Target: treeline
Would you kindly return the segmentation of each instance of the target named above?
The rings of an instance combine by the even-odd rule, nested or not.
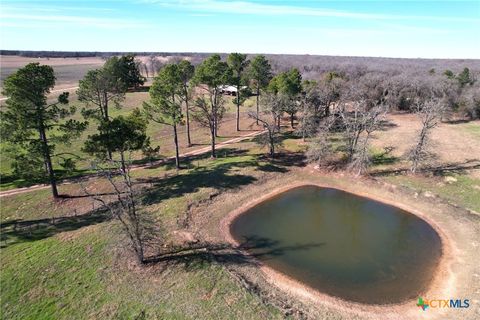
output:
[[[210,54],[204,53],[190,53],[180,52],[176,53],[172,52],[109,52],[87,51],[40,51],[18,50],[0,50],[0,55],[10,55],[26,57],[41,58],[69,58],[92,57],[97,57],[108,58],[114,56],[119,56],[131,54],[139,56],[160,56],[164,57],[171,56],[194,56],[205,57]]]

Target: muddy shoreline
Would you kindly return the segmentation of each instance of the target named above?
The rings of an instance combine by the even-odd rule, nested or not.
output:
[[[429,224],[437,233],[441,240],[442,254],[432,280],[427,290],[419,294],[425,297],[445,297],[454,295],[455,277],[450,269],[454,255],[454,249],[447,235],[428,214],[410,205],[397,201],[392,201],[369,192],[360,192],[354,188],[347,188],[329,184],[309,181],[310,182],[294,182],[275,189],[268,193],[244,204],[227,214],[220,222],[220,231],[224,239],[229,243],[235,246],[239,245],[230,232],[230,226],[234,219],[256,205],[291,189],[304,186],[316,186],[324,188],[332,188],[394,206],[415,215]],[[248,252],[243,251],[244,254],[254,259],[269,283],[301,300],[308,300],[314,303],[321,303],[339,311],[357,314],[368,318],[375,317],[381,314],[383,319],[396,318],[400,315],[404,318],[417,318],[421,315],[418,308],[413,301],[406,301],[401,303],[374,305],[376,304],[365,304],[348,301],[323,293],[280,272],[273,269],[257,259],[250,256]]]

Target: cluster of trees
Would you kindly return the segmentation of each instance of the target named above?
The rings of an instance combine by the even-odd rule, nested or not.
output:
[[[226,85],[234,85],[237,90],[233,102],[236,106],[236,130],[240,131],[240,109],[246,99],[251,95],[251,86],[257,95],[257,111],[259,107],[259,98],[261,91],[266,88],[271,78],[271,70],[267,60],[262,56],[257,56],[251,61],[247,59],[247,55],[236,53],[231,53],[224,62],[219,55],[212,55],[196,66],[186,60],[175,61],[162,66],[149,91],[151,100],[143,103],[143,110],[147,118],[155,122],[171,126],[176,152],[176,166],[180,168],[178,135],[177,126],[185,123],[187,141],[187,145],[191,146],[190,119],[209,129],[211,140],[211,157],[217,156],[215,146],[219,128],[225,112],[225,99],[221,89]]]
[[[85,130],[90,120],[98,121],[98,133],[89,137],[83,149],[89,153],[103,154],[112,160],[112,152],[125,148],[120,145],[128,142],[119,139],[129,139],[116,134],[132,119],[120,117],[113,119],[109,116],[109,109],[112,104],[120,109],[126,90],[143,85],[144,81],[135,65],[134,56],[128,55],[109,59],[101,69],[92,70],[87,73],[84,79],[80,81],[77,93],[80,101],[84,102],[86,107],[82,111],[84,121],[74,120],[70,118],[76,111],[75,106],[68,106],[68,92],[62,93],[54,103],[49,103],[48,95],[55,84],[55,75],[52,67],[32,62],[8,77],[4,80],[3,94],[8,97],[5,110],[1,111],[1,136],[3,141],[9,142],[6,151],[11,154],[13,160],[12,164],[15,175],[28,179],[35,179],[40,177],[47,176],[51,185],[53,197],[59,197],[52,158],[60,158],[59,164],[69,171],[74,169],[74,155],[66,153],[55,153],[55,148],[58,143],[68,144]],[[130,116],[139,118],[141,114],[137,112]]]
[[[136,89],[147,81],[142,74],[142,64],[132,55],[110,57],[101,68],[89,71],[79,83],[78,98],[85,106],[81,111],[83,121],[70,119],[77,109],[68,105],[68,93],[62,93],[54,103],[49,103],[47,96],[56,83],[52,67],[32,62],[8,77],[4,82],[3,93],[7,97],[5,109],[1,111],[0,133],[3,141],[9,142],[7,150],[12,156],[15,175],[30,178],[48,176],[54,198],[59,197],[52,158],[59,158],[61,166],[71,170],[75,165],[73,155],[55,153],[57,143],[68,143],[82,133],[90,121],[97,125],[96,132],[88,136],[82,149],[87,154],[94,156],[101,171],[117,192],[117,202],[114,206],[103,202],[125,227],[140,261],[144,260],[143,244],[135,193],[129,174],[130,153],[141,149],[146,154],[158,153],[158,148],[153,148],[146,133],[149,121],[172,127],[176,167],[181,168],[178,134],[179,126],[185,125],[187,146],[192,146],[190,122],[194,121],[209,129],[211,140],[211,156],[216,157],[216,137],[225,112],[226,97],[221,92],[225,85],[235,86],[237,92],[232,101],[236,107],[236,129],[240,130],[240,110],[247,97],[255,95],[256,109],[247,114],[265,129],[257,140],[267,148],[272,159],[280,142],[280,132],[283,116],[287,115],[291,129],[304,139],[311,138],[308,153],[309,158],[321,164],[327,162],[340,149],[349,168],[360,175],[366,171],[370,162],[369,148],[372,134],[383,126],[386,113],[394,109],[414,112],[421,118],[422,127],[407,156],[412,163],[411,170],[415,172],[423,160],[429,157],[428,146],[429,133],[448,111],[461,111],[471,118],[480,116],[479,82],[468,67],[456,73],[452,71],[437,72],[433,68],[421,76],[410,74],[369,71],[358,69],[353,72],[329,69],[315,79],[307,79],[298,68],[284,68],[280,71],[263,55],[250,57],[244,54],[233,53],[223,58],[215,53],[197,64],[185,59],[174,59],[165,64],[159,64],[149,91],[150,99],[128,114],[112,117],[111,108],[121,108],[127,91]],[[119,186],[113,176],[121,176],[123,185]],[[106,167],[98,164],[103,161],[111,165]],[[102,198],[91,196],[102,202]]]
[[[14,174],[27,179],[31,179],[41,175],[47,175],[51,184],[53,197],[59,197],[58,193],[52,159],[55,152],[56,143],[67,143],[79,135],[86,127],[86,123],[70,119],[66,121],[62,121],[76,112],[75,107],[67,107],[69,94],[67,92],[60,95],[55,103],[47,103],[47,95],[55,84],[54,72],[52,67],[35,63],[31,63],[7,78],[4,82],[3,94],[7,96],[6,109],[1,111],[0,117],[1,121],[0,130],[2,141],[8,142],[7,150],[13,157],[13,168]],[[73,165],[71,161],[66,161],[66,165]]]
[[[74,169],[74,157],[67,154],[55,154],[55,144],[67,143],[82,131],[90,120],[98,124],[98,133],[89,136],[83,151],[93,155],[103,155],[111,161],[116,151],[122,159],[124,150],[143,150],[145,154],[154,154],[159,148],[152,148],[145,134],[133,135],[136,140],[121,144],[116,135],[119,131],[134,132],[146,127],[148,121],[160,123],[171,127],[175,146],[176,166],[180,169],[180,154],[178,136],[178,127],[185,124],[187,146],[193,145],[190,129],[192,120],[209,129],[211,138],[211,156],[216,156],[215,145],[219,127],[225,112],[225,97],[220,89],[226,85],[233,85],[238,93],[232,98],[236,108],[236,129],[240,130],[240,111],[245,100],[255,94],[256,110],[248,114],[266,129],[257,141],[268,147],[271,158],[275,155],[275,149],[279,142],[280,125],[283,114],[287,114],[292,128],[304,139],[315,138],[310,151],[313,159],[327,158],[322,155],[330,149],[318,143],[326,143],[328,134],[340,134],[344,135],[346,160],[360,172],[364,172],[368,162],[367,150],[370,134],[378,129],[387,110],[407,110],[421,115],[430,113],[421,111],[432,109],[431,105],[439,106],[435,113],[442,115],[450,111],[461,112],[472,118],[480,116],[480,91],[476,76],[467,67],[457,73],[450,70],[438,73],[433,67],[420,77],[409,74],[392,74],[377,71],[365,72],[327,71],[315,80],[304,80],[301,72],[295,67],[275,74],[271,62],[263,54],[249,58],[246,54],[233,53],[223,58],[215,53],[196,65],[187,59],[175,59],[161,66],[150,88],[150,100],[143,103],[143,107],[126,116],[111,118],[110,108],[121,108],[127,91],[143,85],[146,79],[142,76],[141,65],[134,55],[115,56],[108,59],[102,68],[89,71],[79,83],[78,98],[85,106],[81,111],[85,121],[63,120],[75,112],[75,107],[67,107],[68,94],[64,92],[54,104],[47,103],[47,96],[56,81],[51,67],[31,63],[5,80],[4,93],[7,97],[7,110],[2,113],[2,127],[4,140],[12,142],[7,149],[13,156],[14,173],[29,179],[47,174],[50,178],[54,195],[58,197],[51,157],[60,157],[59,163],[69,170]],[[417,150],[411,158],[419,159],[423,153]],[[127,126],[138,125],[131,130]]]
[[[367,73],[353,81],[342,73],[327,73],[320,83],[306,91],[306,96],[318,97],[317,106],[305,104],[306,108],[302,115],[301,128],[303,136],[313,137],[308,154],[311,160],[323,164],[328,162],[334,152],[340,150],[344,155],[343,161],[359,174],[366,172],[370,163],[369,144],[372,133],[382,127],[386,113],[390,110],[403,110],[417,114],[421,120],[422,126],[417,139],[405,156],[411,163],[411,171],[416,172],[421,162],[431,157],[428,138],[431,131],[448,112],[455,112],[472,119],[480,115],[480,93],[476,79],[471,73],[468,68],[464,68],[459,74],[447,71],[439,75],[432,69],[423,77],[404,78],[404,75],[388,78],[379,73]],[[341,136],[341,145],[332,145],[331,140]],[[335,84],[331,85],[334,78]]]
[[[128,162],[130,152],[148,147],[150,143],[146,130],[148,121],[143,113],[138,109],[125,116],[110,117],[110,109],[112,105],[120,109],[126,90],[143,85],[144,79],[140,75],[133,56],[111,57],[101,69],[89,71],[79,85],[78,98],[86,104],[82,112],[85,121],[74,120],[70,118],[75,112],[76,108],[68,105],[68,92],[62,93],[54,103],[49,103],[48,95],[56,83],[53,67],[36,63],[30,63],[5,79],[3,93],[7,96],[6,107],[0,114],[0,130],[2,141],[8,142],[8,149],[13,159],[13,169],[18,176],[28,178],[47,175],[54,199],[59,197],[52,157],[64,157],[63,165],[73,167],[74,163],[73,158],[66,154],[56,154],[55,150],[58,143],[68,143],[79,136],[87,127],[89,121],[93,120],[98,123],[97,132],[87,137],[83,149],[87,154],[95,155],[96,163],[101,163],[106,160],[108,167],[100,165],[95,166],[112,184],[116,200],[113,204],[95,195],[90,195],[95,199],[104,203],[114,216],[118,218],[129,237],[139,260],[143,262],[143,247],[144,235],[134,193],[133,184],[130,178]],[[120,185],[114,176],[122,177]]]

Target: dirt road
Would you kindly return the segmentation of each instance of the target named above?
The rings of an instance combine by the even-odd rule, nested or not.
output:
[[[38,184],[28,187],[18,188],[4,191],[0,192],[0,198],[28,192],[43,189],[51,187],[49,184]],[[254,131],[242,136],[225,141],[216,145],[216,149],[220,149],[232,144],[251,138],[262,133],[264,131]],[[206,153],[211,150],[211,146],[205,147],[187,152],[180,155],[181,157],[185,157],[198,155]],[[152,166],[158,165],[174,159],[174,157],[169,157],[164,159],[156,161],[150,164],[146,165],[136,165],[132,166],[132,170],[136,170],[146,168]],[[62,185],[74,183],[81,178],[75,178],[73,179],[68,179],[63,182],[58,184],[60,186]]]
[[[58,89],[50,91],[50,95],[51,93],[62,92],[69,92],[77,89],[80,87],[76,86],[78,87],[71,87]],[[0,101],[4,101],[7,100],[7,97],[2,97],[1,96]]]

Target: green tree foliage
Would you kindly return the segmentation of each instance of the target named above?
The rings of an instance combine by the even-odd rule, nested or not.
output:
[[[450,70],[446,70],[445,69],[444,74],[447,78],[452,79],[455,77],[454,73]]]
[[[53,67],[36,63],[30,63],[5,79],[3,93],[7,97],[6,104],[6,109],[1,112],[1,139],[13,145],[16,152],[14,156],[13,168],[16,174],[31,177],[41,174],[44,178],[47,174],[52,190],[53,197],[59,197],[52,161],[56,143],[68,143],[74,138],[78,137],[85,128],[86,123],[70,119],[65,121],[64,119],[74,114],[75,107],[67,108],[69,94],[65,92],[60,95],[57,102],[52,104],[47,104],[47,95],[56,83]]]
[[[236,105],[236,130],[239,131],[240,108],[241,104],[245,101],[245,94],[241,88],[248,82],[245,71],[249,64],[246,54],[235,53],[231,53],[227,58],[227,62],[232,70],[233,75],[232,80],[232,84],[236,87],[237,91],[234,101]]]
[[[227,63],[221,60],[221,58],[218,54],[214,54],[203,61],[196,69],[194,77],[195,83],[202,85],[206,85],[210,90],[218,90],[219,86],[230,83],[233,77],[232,72]]]
[[[135,89],[144,84],[145,78],[141,74],[139,68],[139,64],[135,59],[135,55],[130,54],[119,57],[112,57],[106,62],[104,67],[111,70],[120,81],[124,84],[126,88],[135,88]]]
[[[227,63],[222,61],[219,55],[215,54],[206,59],[196,68],[194,78],[194,83],[198,85],[201,90],[200,96],[195,100],[195,112],[193,115],[196,121],[210,129],[211,139],[212,157],[216,157],[215,146],[215,138],[217,135],[218,127],[225,111],[224,102],[220,93],[220,86],[230,83],[232,78],[232,72]]]
[[[177,125],[181,124],[183,121],[182,109],[181,108],[182,101],[180,97],[184,89],[181,71],[178,64],[168,64],[163,67],[155,78],[153,83],[149,90],[151,101],[150,103],[144,102],[143,107],[145,113],[148,119],[161,124],[167,125],[172,127],[175,147],[176,168],[180,168],[179,150],[177,129]]]
[[[105,66],[102,68],[89,71],[82,80],[79,81],[79,88],[77,91],[78,99],[86,104],[86,108],[82,110],[82,113],[86,119],[92,118],[101,121],[109,121],[109,106],[111,101],[116,108],[121,108],[121,103],[124,99],[126,89],[125,85],[121,79],[117,77],[110,67]]]
[[[259,113],[259,99],[261,91],[267,87],[269,83],[272,78],[272,73],[271,66],[265,56],[261,55],[257,55],[251,62],[248,69],[248,76],[251,80],[256,96],[256,106],[257,118]],[[257,126],[259,123],[257,119]]]
[[[180,75],[182,82],[182,89],[180,95],[180,97],[185,104],[186,128],[187,145],[189,148],[192,144],[191,142],[190,131],[190,105],[189,105],[194,87],[190,85],[190,81],[194,75],[195,69],[193,65],[187,60],[181,60],[178,64]]]
[[[136,109],[127,116],[118,116],[107,122],[102,122],[99,127],[99,132],[93,135],[89,135],[82,150],[87,153],[94,155],[103,160],[107,151],[119,153],[122,168],[125,172],[126,160],[125,156],[127,152],[144,149],[150,142],[146,134],[146,130],[148,122],[142,114],[140,110]]]
[[[462,88],[467,85],[473,85],[473,84],[475,81],[471,75],[470,72],[469,68],[464,68],[462,72],[457,75],[457,77],[456,77],[459,83],[460,87],[462,87]]]
[[[102,68],[89,71],[82,80],[79,81],[79,88],[77,91],[79,101],[84,102],[87,107],[82,109],[82,114],[85,119],[95,119],[101,123],[110,121],[109,110],[111,103],[119,110],[125,98],[125,93],[128,87],[125,79],[128,78],[122,70],[126,71],[125,63],[122,63],[118,57],[113,57],[108,59]],[[107,150],[108,156],[111,159],[112,158],[111,151]],[[99,130],[103,127],[100,124]]]
[[[281,73],[272,78],[268,86],[268,90],[273,93],[278,95],[282,95],[286,97],[290,100],[290,103],[285,104],[284,111],[290,115],[291,126],[293,129],[294,123],[293,124],[295,115],[298,110],[298,103],[299,95],[302,91],[302,78],[300,72],[295,68],[289,71]]]

